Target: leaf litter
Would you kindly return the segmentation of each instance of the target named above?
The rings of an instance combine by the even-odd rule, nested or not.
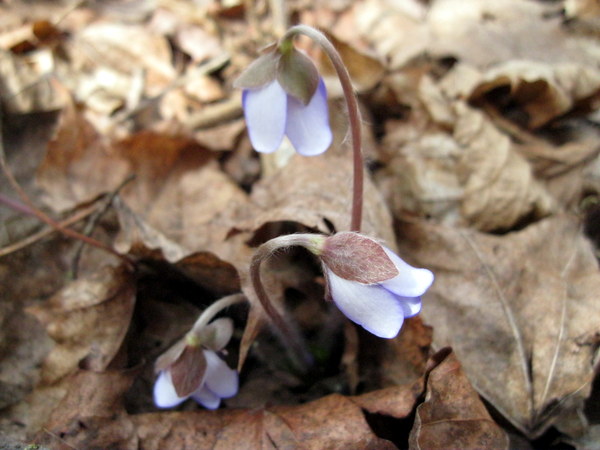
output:
[[[585,237],[598,195],[597,105],[600,83],[593,8],[582,2],[565,2],[565,16],[556,2],[400,1],[369,0],[312,5],[291,1],[288,11],[327,30],[347,58],[362,102],[369,168],[365,193],[364,232],[398,248],[409,263],[433,269],[437,281],[423,299],[423,314],[407,321],[399,338],[381,341],[352,326],[324,300],[324,280],[315,259],[299,249],[275,257],[263,272],[267,290],[320,356],[319,370],[306,376],[294,373],[249,286],[248,267],[255,246],[279,234],[302,231],[329,233],[349,228],[350,173],[344,108],[332,107],[335,144],[323,157],[258,162],[245,136],[239,96],[231,87],[232,80],[273,37],[282,18],[269,8],[246,9],[247,3],[231,7],[166,0],[154,9],[149,3],[80,5],[10,2],[0,3],[0,77],[3,131],[20,121],[25,134],[35,131],[41,114],[59,114],[53,137],[44,136],[45,157],[8,131],[2,133],[9,166],[39,207],[64,220],[105,197],[115,195],[106,215],[83,218],[92,237],[108,243],[136,264],[136,271],[97,250],[86,249],[78,260],[74,243],[54,233],[0,259],[3,290],[0,337],[1,434],[55,448],[238,448],[241,443],[249,448],[511,448],[527,439],[529,448],[560,448],[552,436],[577,448],[588,448],[594,435],[598,389],[593,389],[600,322],[594,294],[599,289],[597,247]],[[199,411],[188,401],[175,412],[158,412],[152,403],[153,361],[188,330],[194,318],[218,297],[243,290],[250,305],[231,308],[238,348],[226,356],[231,367],[241,362],[241,391],[218,411]],[[30,217],[3,212],[3,247],[37,231]],[[1,195],[18,198],[2,181]],[[30,152],[36,164],[21,162]],[[16,354],[25,359],[14,371]]]

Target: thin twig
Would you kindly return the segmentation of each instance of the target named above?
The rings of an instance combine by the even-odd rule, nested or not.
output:
[[[126,263],[129,268],[133,269],[134,265],[133,261],[125,255],[123,255],[107,245],[95,239],[89,237],[63,226],[35,206],[33,202],[28,195],[15,178],[7,164],[3,144],[2,116],[0,110],[0,168],[17,194],[18,194],[22,201],[39,220],[49,225],[66,236],[82,241],[88,244],[104,250],[114,255]]]
[[[32,244],[57,231],[54,227],[47,227],[46,228],[19,241],[1,248],[0,249],[0,258],[20,250]],[[91,214],[92,214],[98,209],[99,205],[95,204],[87,208],[60,222],[60,226],[67,227],[76,223],[84,219]]]

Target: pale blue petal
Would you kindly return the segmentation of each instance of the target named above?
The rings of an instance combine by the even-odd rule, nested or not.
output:
[[[172,382],[171,376],[169,371],[160,371],[159,375],[154,385],[153,395],[156,406],[160,408],[170,408],[178,405],[189,397],[179,397],[176,392]]]
[[[242,97],[242,103],[251,144],[257,152],[270,153],[278,149],[283,139],[286,121],[287,99],[288,95],[276,80],[260,88],[244,90]]]
[[[424,294],[433,282],[434,276],[432,272],[427,269],[415,268],[405,262],[392,251],[384,246],[383,249],[395,265],[398,270],[399,274],[393,278],[380,284],[390,291],[402,297],[418,297]]]
[[[421,297],[397,297],[403,310],[405,318],[409,318],[414,316],[418,314],[421,310],[422,304]]]
[[[315,93],[309,103],[305,105],[299,100],[290,96],[288,97],[287,112],[287,120],[285,132],[297,152],[305,156],[311,156],[318,155],[326,151],[331,144],[332,140],[332,133],[329,124],[329,118],[326,89],[322,78]]]
[[[192,398],[206,408],[213,410],[218,408],[221,401],[220,397],[211,391],[206,386],[202,386],[192,394]]]
[[[378,337],[387,338],[394,338],[399,332],[404,320],[404,312],[396,295],[388,291],[380,285],[367,285],[343,279],[334,274],[331,270],[325,267],[329,290],[333,300],[341,311],[350,319]]]
[[[207,368],[205,382],[205,386],[212,392],[222,398],[228,398],[237,394],[238,390],[238,375],[236,370],[229,368],[225,362],[215,353],[206,349],[204,352],[207,362]]]

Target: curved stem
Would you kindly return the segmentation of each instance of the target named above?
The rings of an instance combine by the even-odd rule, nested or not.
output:
[[[318,251],[318,244],[316,240],[321,238],[320,236],[307,234],[297,234],[281,236],[270,240],[260,246],[253,256],[250,267],[250,277],[255,292],[264,310],[275,326],[286,343],[293,351],[293,355],[300,359],[296,363],[301,368],[311,364],[313,359],[300,336],[288,323],[272,304],[262,282],[260,272],[261,264],[279,250],[294,246],[302,246],[309,249],[313,253]]]
[[[353,89],[350,76],[339,54],[333,45],[323,33],[311,27],[304,25],[298,25],[289,29],[280,41],[290,40],[299,33],[307,36],[320,45],[330,59],[335,69],[342,87],[345,99],[347,104],[351,133],[353,152],[353,196],[350,231],[360,232],[362,221],[363,195],[364,174],[363,169],[363,159],[361,145],[361,118],[356,95]]]
[[[190,332],[196,334],[203,328],[222,310],[234,304],[239,303],[245,300],[245,296],[241,293],[237,293],[222,298],[213,303],[205,309],[194,324]]]

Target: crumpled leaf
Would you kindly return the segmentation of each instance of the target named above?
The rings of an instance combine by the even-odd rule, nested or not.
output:
[[[392,131],[383,143],[387,150],[400,146],[402,151],[390,161],[389,169],[398,178],[386,181],[386,188],[397,215],[406,209],[434,218],[440,222],[462,226],[469,225],[485,231],[509,229],[525,217],[539,218],[549,214],[554,208],[553,200],[541,184],[534,178],[530,165],[515,149],[509,137],[497,130],[485,115],[461,102],[452,103],[449,113],[453,116],[453,134],[449,135],[436,128],[406,139],[401,128],[398,140]]]
[[[419,262],[436,273],[436,281],[424,299],[422,317],[434,326],[434,345],[452,345],[476,389],[502,414],[527,436],[535,438],[554,423],[561,423],[561,417],[580,408],[589,392],[597,346],[594,339],[600,328],[600,312],[597,307],[596,293],[600,288],[598,265],[589,242],[581,235],[581,226],[573,216],[558,215],[529,226],[523,230],[502,236],[489,236],[478,232],[424,224],[403,226],[401,231],[406,234],[402,244]]]
[[[135,287],[132,274],[121,268],[112,268],[106,267],[96,273],[70,283],[43,304],[31,307],[26,310],[44,324],[49,335],[55,342],[55,346],[46,358],[41,368],[40,381],[29,400],[29,407],[33,412],[28,414],[25,422],[31,430],[38,430],[44,424],[37,421],[45,421],[67,393],[70,387],[69,376],[78,371],[80,366],[97,371],[106,370],[118,353],[128,330],[135,302]]]
[[[508,436],[492,419],[481,400],[463,372],[461,366],[454,353],[450,353],[428,374],[425,401],[418,406],[414,425],[411,431],[409,442],[411,449],[446,449],[450,448],[471,449],[508,449]]]
[[[84,358],[88,357],[87,365],[95,370],[104,370],[115,356],[121,345],[128,328],[135,301],[135,288],[132,275],[124,269],[105,268],[93,275],[73,282],[67,285],[44,304],[31,307],[27,310],[44,324],[50,336],[57,344],[45,361],[42,372],[42,384],[53,384],[73,372]]]
[[[496,66],[485,73],[468,98],[476,104],[488,105],[515,119],[521,124],[532,129],[540,127],[571,110],[590,102],[600,92],[600,71],[591,66],[569,63],[551,65],[532,61],[510,61]],[[491,100],[486,96],[496,94],[495,99]],[[498,95],[499,91],[505,95]]]

